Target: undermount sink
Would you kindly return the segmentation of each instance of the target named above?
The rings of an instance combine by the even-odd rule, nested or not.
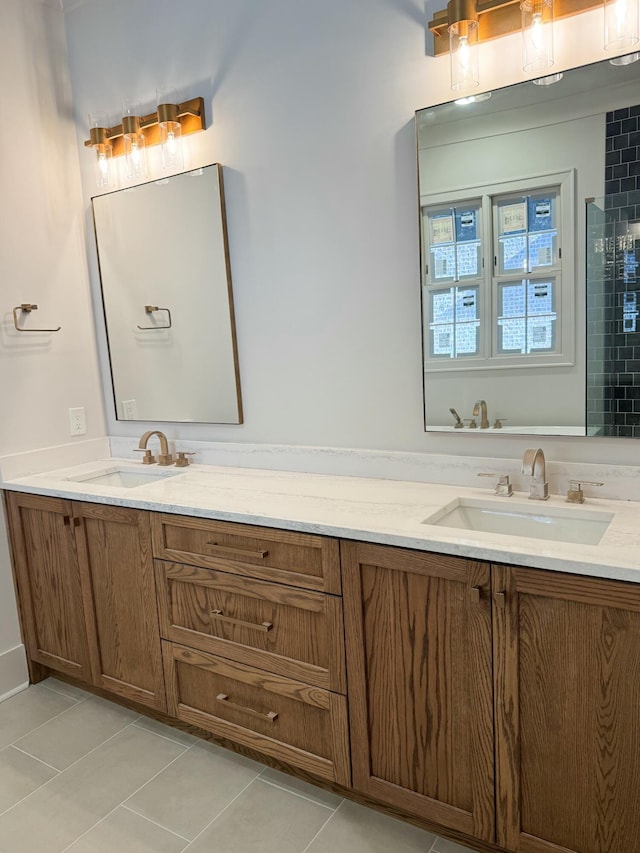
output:
[[[505,535],[592,545],[599,543],[613,517],[613,513],[597,512],[576,508],[506,503],[501,505],[494,501],[485,501],[478,499],[457,498],[451,503],[426,519],[423,523],[445,527]]]
[[[162,480],[183,473],[182,471],[157,468],[144,469],[131,466],[111,465],[99,471],[66,478],[68,481],[121,488],[133,488]]]

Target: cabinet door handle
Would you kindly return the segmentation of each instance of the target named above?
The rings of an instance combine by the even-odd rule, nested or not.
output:
[[[64,525],[66,526],[70,526],[71,524],[71,518],[69,515],[65,515],[63,518]]]
[[[472,603],[476,604],[480,602],[482,593],[482,587],[478,586],[470,587],[470,596]]]
[[[214,619],[233,625],[253,629],[262,632],[269,632],[274,627],[272,622],[253,623],[225,616],[221,610],[212,610],[210,613],[212,619]]]
[[[268,550],[248,550],[231,546],[221,545],[215,542],[207,542],[204,547],[223,553],[228,553],[240,557],[246,557],[263,559],[269,554]]]
[[[505,607],[506,600],[506,596],[504,591],[494,592],[494,598],[498,607],[502,609]]]
[[[278,717],[278,713],[272,711],[265,713],[259,712],[250,708],[242,706],[229,700],[229,698],[227,694],[222,693],[217,695],[216,699],[233,709],[250,715],[269,722],[275,722]]]

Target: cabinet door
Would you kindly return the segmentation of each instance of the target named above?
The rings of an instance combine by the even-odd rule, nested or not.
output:
[[[92,652],[95,684],[127,698],[161,710],[166,707],[151,546],[149,513],[133,509],[85,503],[74,504],[74,516],[81,521],[84,537],[78,536],[81,569],[92,592],[93,612],[92,629],[93,633]]]
[[[498,844],[521,853],[629,853],[640,849],[640,641],[640,585],[520,568],[494,567],[494,614]]]
[[[85,613],[86,587],[84,597],[78,561],[71,503],[62,499],[12,493],[6,495],[15,572],[25,643],[30,659],[88,683],[92,680]]]
[[[494,804],[490,569],[489,564],[383,546],[343,542],[343,579],[354,787],[371,797],[440,824],[486,840],[494,839]]]

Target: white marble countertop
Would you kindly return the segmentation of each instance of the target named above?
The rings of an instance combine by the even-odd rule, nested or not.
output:
[[[476,558],[511,564],[624,580],[640,583],[640,502],[588,498],[584,505],[569,505],[561,495],[535,505],[522,491],[509,498],[496,497],[490,487],[479,488],[356,477],[288,472],[196,464],[184,469],[152,467],[155,473],[171,474],[132,488],[73,481],[66,478],[89,476],[103,471],[107,465],[150,472],[150,468],[130,459],[109,459],[4,481],[0,486],[4,489],[92,502],[266,526]],[[502,508],[525,504],[544,513],[547,508],[570,508],[577,513],[610,513],[613,517],[599,544],[585,545],[437,526],[423,522],[457,498],[481,499]]]

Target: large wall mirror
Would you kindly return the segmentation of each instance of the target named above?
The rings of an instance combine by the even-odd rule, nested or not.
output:
[[[425,426],[428,431],[493,434],[602,435],[640,437],[640,276],[640,62],[615,67],[607,61],[567,71],[556,80],[529,81],[495,91],[466,103],[452,102],[421,110],[416,115],[420,202]]]
[[[242,418],[221,166],[214,165],[92,199],[116,418],[130,420],[239,424]]]

